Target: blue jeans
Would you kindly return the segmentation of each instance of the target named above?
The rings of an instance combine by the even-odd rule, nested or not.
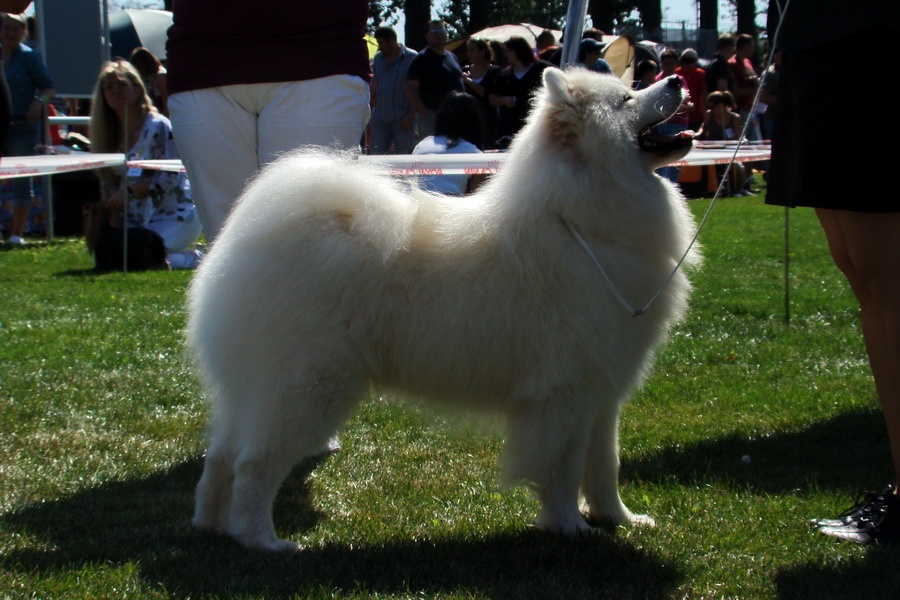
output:
[[[371,139],[370,154],[377,155],[388,154],[393,142],[395,154],[411,154],[415,144],[415,128],[414,123],[405,131],[401,125],[401,120],[381,122],[372,121],[370,125]]]
[[[16,122],[11,124],[8,132],[6,156],[35,156],[35,148],[39,141],[39,123],[32,123]],[[17,177],[12,180],[12,201],[14,206],[24,207],[32,205],[34,194],[32,177]]]

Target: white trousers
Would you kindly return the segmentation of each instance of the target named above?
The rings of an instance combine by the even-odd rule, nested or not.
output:
[[[262,167],[283,153],[305,145],[317,145],[349,149],[359,145],[370,115],[368,84],[357,76],[337,75],[308,81],[236,85],[178,93],[169,97],[168,106],[176,142],[191,183],[193,200],[197,207],[207,245],[214,241],[246,183]]]
[[[199,220],[195,219],[190,222],[185,222],[174,220],[155,221],[147,224],[147,229],[153,230],[161,236],[164,242],[167,252],[171,253],[187,251],[192,248],[197,242],[201,233],[201,224]]]

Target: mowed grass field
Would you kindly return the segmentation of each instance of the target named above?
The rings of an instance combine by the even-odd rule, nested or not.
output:
[[[621,421],[621,492],[630,509],[654,516],[657,527],[626,526],[598,535],[568,540],[530,528],[538,504],[524,488],[500,489],[495,474],[503,432],[496,420],[421,408],[410,399],[374,391],[341,435],[343,449],[318,464],[299,465],[280,492],[274,517],[279,533],[303,544],[296,555],[274,555],[244,550],[228,539],[191,530],[193,488],[201,472],[207,412],[183,346],[184,296],[192,272],[94,273],[81,239],[35,241],[23,248],[0,247],[0,598],[360,598],[557,599],[718,598],[894,598],[900,588],[900,548],[865,547],[820,536],[808,526],[809,518],[834,515],[852,503],[863,489],[881,489],[891,478],[887,441],[861,337],[857,304],[831,259],[811,209],[786,212],[755,197],[718,200],[700,236],[706,262],[692,276],[696,286],[690,311],[658,356],[652,376],[624,410]],[[691,200],[699,221],[710,201]]]

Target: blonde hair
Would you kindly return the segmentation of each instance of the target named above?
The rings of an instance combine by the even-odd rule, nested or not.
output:
[[[126,59],[107,62],[102,68],[93,89],[90,120],[91,151],[95,153],[126,153],[129,149],[124,147],[126,133],[116,114],[106,101],[103,88],[107,81],[112,78],[123,78],[140,91],[136,103],[138,107],[134,117],[142,124],[148,113],[156,111],[140,75],[134,67]],[[111,187],[117,184],[119,176],[109,167],[98,171],[102,182]]]

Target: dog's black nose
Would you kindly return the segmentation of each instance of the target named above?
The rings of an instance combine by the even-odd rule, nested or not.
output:
[[[672,75],[667,78],[667,84],[672,87],[676,87],[680,88],[681,86],[680,80],[678,76],[676,75]]]

